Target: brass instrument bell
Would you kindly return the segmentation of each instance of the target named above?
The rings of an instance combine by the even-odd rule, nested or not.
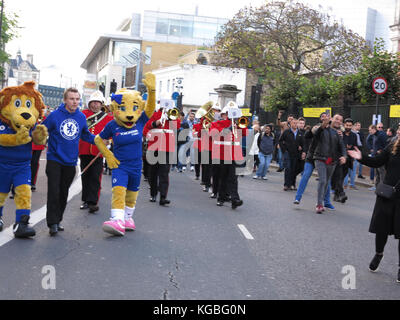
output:
[[[178,119],[179,117],[180,112],[179,109],[175,108],[173,108],[167,111],[168,120],[169,119],[170,121],[174,121]]]
[[[200,119],[204,118],[203,121],[203,128],[205,129],[209,129],[211,125],[211,124],[214,120],[214,112],[212,106],[213,108],[213,103],[211,102],[209,102],[204,105],[196,112],[195,117],[196,119]]]
[[[242,129],[244,129],[248,127],[249,123],[249,121],[247,117],[243,116],[240,119],[239,117],[237,124],[238,122],[238,127]]]

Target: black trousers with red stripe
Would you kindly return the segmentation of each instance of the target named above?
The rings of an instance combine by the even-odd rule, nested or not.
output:
[[[40,158],[42,151],[43,150],[33,150],[32,154],[31,165],[31,185],[36,185],[37,177],[38,169],[39,171]]]
[[[163,164],[157,163],[153,165],[150,165],[149,170],[149,177],[150,191],[151,197],[156,197],[159,191],[161,199],[166,199],[167,197],[169,185],[169,180],[170,164]]]
[[[236,174],[236,165],[233,163],[230,164],[226,163],[221,163],[223,164],[214,165],[215,170],[219,172],[219,178],[220,178],[218,186],[218,201],[226,201],[226,195],[230,195],[232,201],[239,201],[240,197],[238,191],[238,177]]]
[[[92,205],[96,205],[99,199],[101,188],[101,183],[103,168],[103,158],[99,156],[95,161],[81,177],[82,183],[82,201]],[[82,172],[86,166],[96,157],[92,155],[80,155],[80,165]]]

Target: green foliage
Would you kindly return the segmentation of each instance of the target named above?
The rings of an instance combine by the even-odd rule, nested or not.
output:
[[[363,104],[369,101],[374,101],[376,95],[372,89],[372,83],[375,78],[380,77],[384,77],[388,83],[388,90],[382,97],[389,103],[396,103],[400,102],[400,79],[399,75],[400,67],[400,59],[399,55],[390,53],[384,50],[384,43],[382,39],[376,41],[372,54],[364,55],[362,60],[362,64],[356,76],[357,84],[357,89],[360,100]]]
[[[332,105],[336,104],[341,91],[341,87],[339,82],[333,77],[323,76],[313,81],[305,78],[301,81],[301,85],[298,89],[297,98],[303,105],[308,106],[317,106]]]
[[[384,51],[384,42],[380,39],[375,44],[373,52],[365,53],[362,57],[362,63],[356,72],[337,77],[328,75],[319,77],[309,78],[303,76],[293,77],[288,81],[275,81],[273,89],[269,91],[263,100],[267,111],[283,109],[287,108],[294,98],[304,106],[317,107],[338,105],[340,97],[345,97],[348,101],[365,104],[374,101],[376,95],[372,89],[372,82],[375,77],[384,77],[388,82],[388,91],[383,96],[387,103],[394,104],[400,104],[400,56]]]
[[[0,74],[2,75],[4,74],[3,63],[8,61],[9,56],[4,49],[6,44],[18,36],[18,16],[14,13],[4,11],[3,16],[2,27],[0,49]]]
[[[275,82],[275,88],[268,90],[267,94],[263,97],[262,101],[265,106],[265,110],[268,111],[287,109],[289,106],[291,101],[297,97],[298,89],[304,79],[298,76],[293,75],[282,79]]]

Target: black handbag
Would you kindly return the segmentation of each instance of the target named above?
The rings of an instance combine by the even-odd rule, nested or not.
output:
[[[375,193],[379,196],[391,200],[396,198],[397,196],[397,189],[400,183],[400,181],[394,186],[388,185],[381,182],[377,185]]]

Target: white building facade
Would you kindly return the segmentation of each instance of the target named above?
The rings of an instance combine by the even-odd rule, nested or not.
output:
[[[246,69],[235,69],[218,67],[206,65],[182,64],[184,65],[177,65],[153,71],[156,77],[156,88],[157,99],[171,99],[174,92],[179,92],[183,94],[183,105],[186,109],[197,108],[209,101],[218,101],[218,96],[214,89],[218,88],[224,84],[234,85],[241,91],[237,96],[237,103],[241,108],[245,102],[246,74]]]

